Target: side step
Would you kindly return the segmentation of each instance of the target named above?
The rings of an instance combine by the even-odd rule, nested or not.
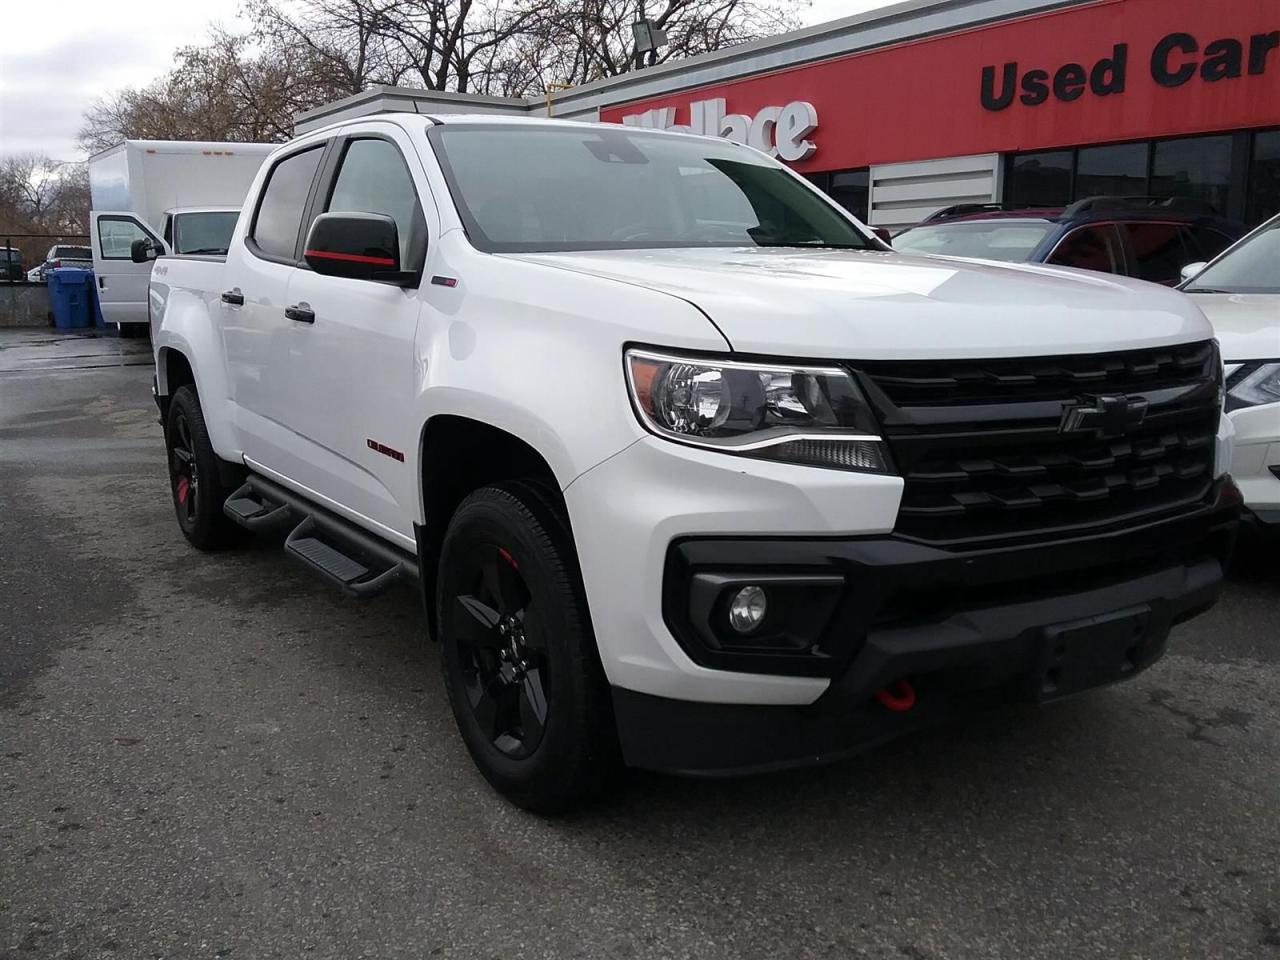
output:
[[[254,531],[293,525],[283,545],[287,554],[353,596],[365,598],[380,594],[400,578],[417,579],[419,574],[416,558],[410,553],[375,537],[345,518],[310,502],[277,483],[254,474],[225,502],[224,511],[233,519]]]
[[[283,528],[288,521],[295,519],[291,510],[287,504],[264,501],[254,490],[250,483],[245,483],[227,498],[223,508],[226,515],[251,531],[260,532],[277,527]]]

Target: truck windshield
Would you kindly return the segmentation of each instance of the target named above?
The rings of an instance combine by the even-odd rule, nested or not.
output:
[[[1189,293],[1280,294],[1280,216],[1246,241],[1197,275],[1181,289]]]
[[[218,211],[214,212],[193,212],[174,215],[174,252],[178,254],[191,254],[222,255],[228,252],[233,231],[239,215],[238,211]]]
[[[58,246],[54,248],[53,259],[88,260],[92,260],[92,255],[91,251],[88,247],[68,246]]]
[[[982,220],[918,226],[905,231],[894,238],[893,243],[895,250],[920,254],[930,254],[1016,262],[1026,262],[1054,226],[1045,221]]]
[[[620,129],[446,124],[431,128],[430,135],[472,244],[491,253],[686,247],[776,246],[812,248],[879,249],[828,201],[763,154],[731,143]]]

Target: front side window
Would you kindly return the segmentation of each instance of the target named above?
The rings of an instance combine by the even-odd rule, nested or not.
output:
[[[1183,289],[1191,293],[1280,294],[1280,219],[1275,219],[1221,259],[1201,272]]]
[[[472,244],[485,251],[504,252],[681,247],[783,247],[877,249],[876,244],[861,233],[831,202],[766,156],[732,143],[629,130],[447,124],[431,128],[429,135],[444,168]]]
[[[1206,261],[1211,260],[1234,242],[1231,237],[1211,227],[1198,225],[1193,225],[1184,228],[1183,239],[1187,246],[1188,252],[1195,259]]]
[[[234,211],[196,212],[175,215],[173,219],[173,247],[175,253],[197,255],[223,255],[227,253],[239,214]]]
[[[292,260],[295,256],[298,232],[314,176],[322,155],[323,147],[317,146],[288,157],[277,163],[269,175],[256,215],[252,231],[252,238],[261,252],[269,256]]]
[[[1179,282],[1181,268],[1194,258],[1184,247],[1181,228],[1177,225],[1165,223],[1127,223],[1122,226],[1127,234],[1136,267],[1135,275],[1143,280],[1168,285]]]
[[[126,217],[100,217],[98,221],[98,233],[103,259],[110,260],[130,260],[132,243],[140,239],[155,240],[135,219]]]
[[[1104,224],[1078,228],[1067,235],[1058,245],[1047,261],[1051,264],[1114,274],[1123,273],[1123,259],[1117,234],[1111,225]]]
[[[376,213],[390,216],[396,223],[400,248],[401,263],[407,266],[418,262],[425,238],[425,223],[420,203],[407,167],[398,149],[388,141],[380,139],[360,139],[349,142],[325,211],[330,212]]]
[[[895,237],[893,243],[895,250],[904,252],[977,258],[1010,262],[1024,262],[1028,259],[1054,227],[1049,221],[982,220],[928,225],[912,228]]]

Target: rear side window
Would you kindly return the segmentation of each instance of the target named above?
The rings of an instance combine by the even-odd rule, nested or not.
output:
[[[298,233],[311,185],[323,152],[323,144],[285,158],[276,164],[269,176],[255,217],[252,238],[262,253],[273,257],[291,259],[295,257]]]
[[[1184,247],[1181,230],[1178,224],[1162,223],[1128,223],[1121,226],[1127,234],[1135,265],[1134,275],[1144,280],[1171,286],[1179,281],[1181,268],[1195,258]]]
[[[1122,265],[1123,261],[1118,237],[1113,226],[1106,224],[1078,228],[1067,235],[1057,246],[1046,262],[1052,264],[1109,273],[1123,273]]]
[[[358,139],[350,142],[346,149],[325,212],[374,213],[389,216],[396,222],[400,248],[401,263],[409,270],[416,263],[425,238],[425,220],[411,177],[398,149],[388,141],[380,139]]]

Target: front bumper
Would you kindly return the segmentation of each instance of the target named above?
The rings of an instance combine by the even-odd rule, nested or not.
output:
[[[1234,426],[1235,434],[1230,473],[1244,497],[1246,526],[1254,532],[1269,537],[1280,537],[1280,403],[1237,409],[1228,415]]]
[[[1235,537],[1240,497],[1231,481],[1218,483],[1213,502],[1195,512],[1111,534],[1078,540],[955,553],[887,536],[867,538],[689,538],[672,545],[667,577],[686,581],[700,570],[730,571],[735,575],[834,572],[845,585],[815,646],[829,685],[812,703],[791,705],[719,704],[656,696],[614,685],[614,708],[625,759],[633,766],[687,773],[725,775],[825,762],[853,753],[945,716],[970,700],[1025,699],[1044,701],[1135,675],[1161,657],[1171,627],[1213,605]],[[696,630],[677,621],[680,591],[668,588],[666,612],[672,631],[693,661],[703,659]],[[916,690],[916,706],[905,712],[889,711],[876,700],[876,692],[906,678]],[[737,669],[747,672],[754,667],[740,658]]]

